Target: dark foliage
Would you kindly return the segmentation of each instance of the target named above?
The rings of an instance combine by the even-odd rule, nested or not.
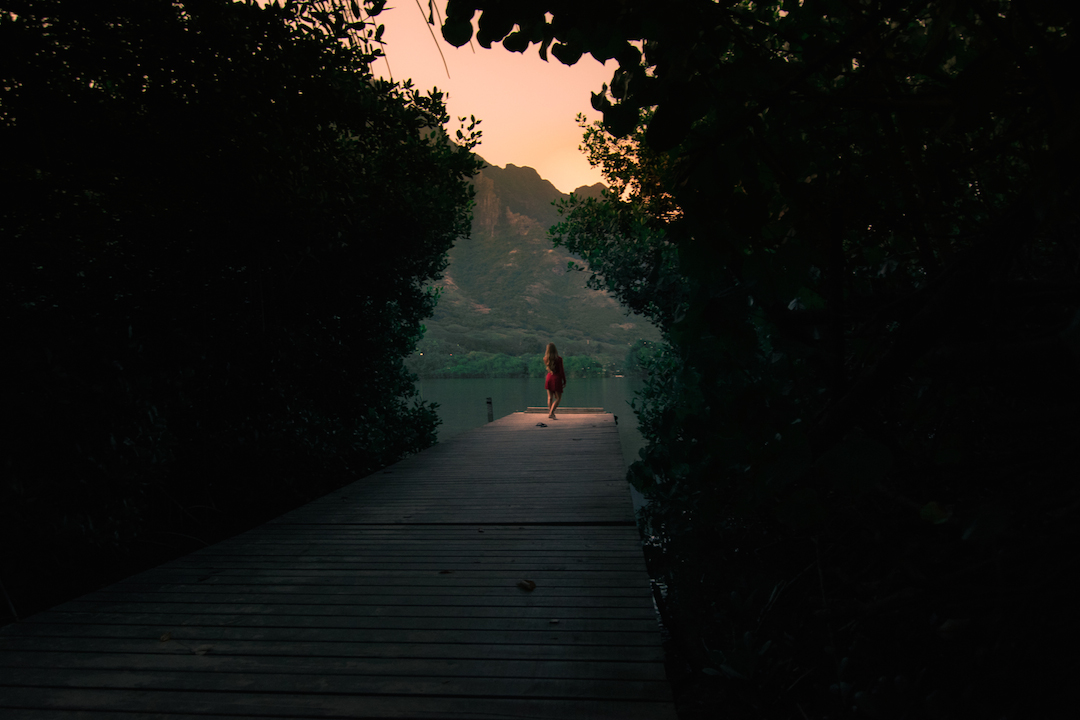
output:
[[[457,45],[471,35],[468,19],[481,10],[479,42],[522,52],[533,42],[567,64],[586,53],[620,62],[610,86],[592,99],[605,121],[585,139],[614,189],[601,200],[570,203],[555,237],[588,261],[597,287],[608,287],[631,308],[661,322],[669,348],[653,365],[639,417],[648,448],[630,476],[652,500],[644,516],[679,678],[714,704],[682,703],[685,716],[942,718],[1043,716],[1076,667],[1067,650],[1076,638],[1068,590],[1077,552],[1077,433],[1080,428],[1080,251],[1076,207],[1077,126],[1075,3],[1046,0],[825,0],[673,3],[450,0],[443,36]]]
[[[1,578],[22,614],[104,577],[102,563],[141,562],[234,532],[433,443],[437,419],[432,408],[417,400],[404,362],[435,302],[427,287],[440,274],[451,242],[467,231],[476,133],[455,147],[441,129],[447,119],[440,96],[375,80],[368,71],[374,26],[353,15],[321,15],[302,1],[267,8],[218,0],[103,0],[87,3],[6,0],[0,4],[0,233],[6,373],[3,483],[0,487]]]

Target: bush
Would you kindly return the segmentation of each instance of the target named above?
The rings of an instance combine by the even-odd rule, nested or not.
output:
[[[306,2],[266,8],[221,0],[69,3],[8,2],[0,15],[0,258],[11,377],[19,378],[4,406],[15,419],[0,497],[4,585],[24,612],[52,601],[82,582],[101,581],[102,568],[123,558],[146,558],[149,547],[177,552],[264,519],[433,443],[438,419],[432,409],[414,398],[413,379],[403,365],[435,300],[421,289],[438,277],[453,239],[467,232],[475,135],[454,146],[440,129],[448,119],[440,97],[373,79],[367,67],[376,54],[361,44],[343,45],[311,16]]]

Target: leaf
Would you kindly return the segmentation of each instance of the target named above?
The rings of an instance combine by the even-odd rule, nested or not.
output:
[[[941,524],[947,521],[951,517],[952,513],[951,509],[947,509],[936,501],[930,501],[920,509],[920,516],[923,520],[937,524]]]
[[[763,480],[760,486],[761,492],[777,493],[800,479],[807,468],[811,465],[812,459],[809,443],[801,427],[795,426],[768,444],[761,453],[762,463],[759,473]]]
[[[631,73],[621,68],[615,71],[611,84],[611,95],[618,100],[622,100],[626,95],[627,90],[631,77]]]
[[[197,655],[204,655],[208,653],[213,649],[213,645],[201,645],[194,648],[193,653]]]
[[[572,66],[579,60],[583,52],[583,47],[580,42],[570,40],[564,43],[557,43],[551,47],[551,54],[555,56],[559,61],[566,65]]]
[[[1012,513],[1006,505],[999,503],[992,503],[982,507],[976,511],[974,517],[965,530],[962,536],[963,541],[978,543],[987,542],[997,537],[1009,527],[1012,521]]]
[[[172,639],[171,632],[166,632],[160,636],[159,641],[162,642],[167,642]]]
[[[594,108],[602,109],[604,117],[603,121],[606,129],[615,137],[624,137],[633,131],[638,119],[638,109],[631,105],[624,103],[613,105],[608,101],[605,107],[597,108],[594,102]]]
[[[747,676],[739,672],[730,666],[726,664],[720,666],[721,671],[730,678],[744,680],[748,680]]]
[[[517,31],[506,36],[502,42],[504,48],[509,51],[522,53],[529,48],[530,41],[529,37],[522,31]]]
[[[782,522],[796,529],[802,529],[814,527],[824,523],[826,516],[825,508],[815,491],[810,488],[801,488],[796,490],[776,508],[777,518]]]
[[[514,29],[515,23],[512,11],[501,6],[497,6],[488,8],[483,11],[478,22],[477,35],[477,42],[486,49],[490,49],[492,43],[501,41]]]
[[[473,32],[472,22],[468,19],[460,20],[447,17],[442,27],[442,35],[447,42],[456,47],[460,47],[466,44],[471,40]]]
[[[519,588],[525,591],[529,592],[533,591],[536,587],[536,583],[530,580],[520,580],[516,583]]]
[[[690,105],[684,99],[680,98],[676,101],[664,105],[656,110],[646,132],[646,139],[650,147],[657,152],[667,150],[679,144],[687,134],[694,118]]]
[[[972,626],[972,621],[967,618],[948,618],[937,629],[938,634],[945,639],[952,640],[966,632]]]
[[[858,437],[849,437],[823,455],[818,462],[818,466],[829,479],[832,488],[855,496],[860,495],[877,486],[884,476],[892,472],[894,466],[891,452],[889,448],[871,439]]]
[[[606,109],[611,107],[611,102],[607,98],[603,91],[600,93],[591,93],[590,98],[591,105],[594,110],[602,112],[606,111]],[[603,88],[606,90],[606,83]]]

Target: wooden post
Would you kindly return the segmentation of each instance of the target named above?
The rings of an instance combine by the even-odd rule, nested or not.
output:
[[[492,398],[488,397],[486,400],[487,408],[487,419],[488,423],[493,422],[493,411]]]

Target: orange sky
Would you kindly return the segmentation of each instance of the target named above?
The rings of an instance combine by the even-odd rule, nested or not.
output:
[[[475,54],[468,45],[455,49],[442,39],[439,27],[432,27],[450,70],[449,80],[425,21],[427,1],[422,0],[423,14],[414,0],[396,0],[395,7],[385,10],[375,19],[386,27],[383,38],[393,80],[412,78],[416,87],[426,90],[436,87],[448,94],[447,107],[452,119],[450,135],[457,129],[456,117],[473,115],[482,120],[483,141],[475,150],[490,163],[501,166],[509,164],[532,167],[564,193],[602,180],[599,171],[591,168],[579,148],[582,132],[573,118],[583,111],[591,121],[601,118],[590,106],[590,95],[610,80],[617,63],[609,61],[607,68],[587,54],[573,66],[566,66],[553,59],[548,63],[540,59],[535,44],[524,54],[512,53],[495,44],[487,51],[474,41]],[[389,77],[386,61],[378,60],[373,68],[377,75]]]

